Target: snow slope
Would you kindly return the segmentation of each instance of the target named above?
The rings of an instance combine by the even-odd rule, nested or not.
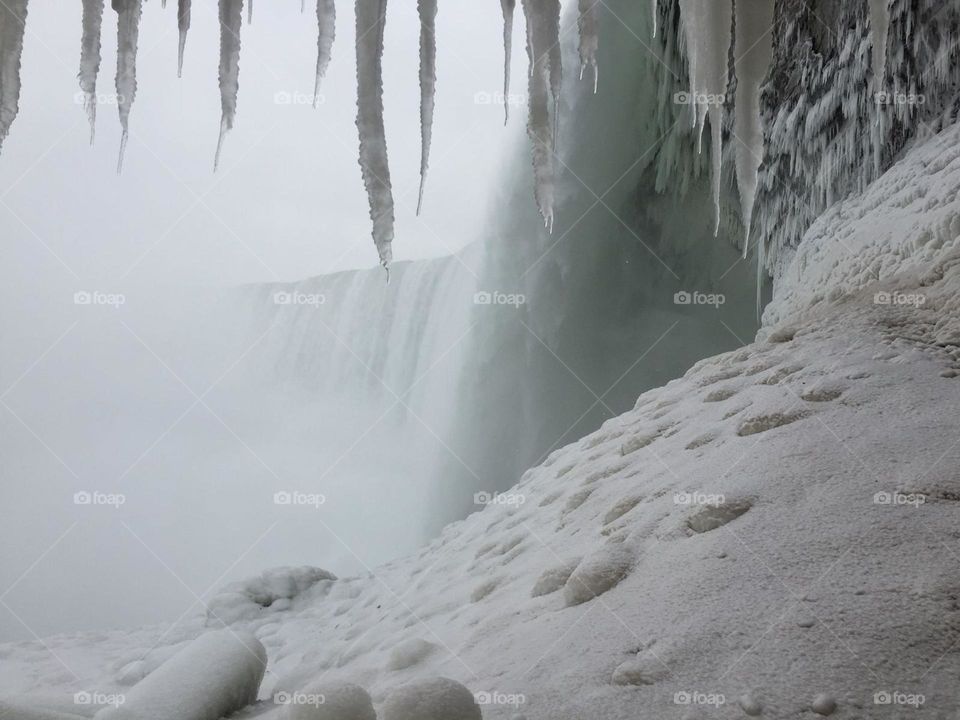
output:
[[[405,683],[441,676],[462,682],[474,693],[485,717],[542,720],[734,717],[911,717],[919,705],[927,718],[953,718],[960,661],[959,443],[952,419],[960,402],[960,352],[955,335],[960,306],[960,250],[956,246],[959,190],[956,127],[914,149],[863,196],[834,208],[810,230],[782,277],[759,339],[736,351],[701,361],[681,378],[640,397],[635,408],[525,473],[511,492],[446,530],[418,553],[353,578],[335,579],[313,572],[309,583],[270,578],[295,590],[263,597],[231,586],[229,603],[215,597],[209,607],[231,607],[231,629],[254,634],[267,650],[268,664],[258,703],[238,717],[285,718],[290,707],[279,702],[306,688],[350,682],[368,691],[381,718],[391,693]],[[0,691],[43,708],[90,716],[94,707],[72,705],[73,693],[120,693],[218,620],[215,612],[179,627],[61,637],[0,647]]]

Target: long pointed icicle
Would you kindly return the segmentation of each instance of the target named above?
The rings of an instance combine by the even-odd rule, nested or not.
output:
[[[559,0],[540,0],[541,6],[543,7],[549,60],[549,70],[550,90],[554,105],[553,124],[553,149],[557,148],[557,141],[559,130],[560,100],[562,89],[562,48],[560,42],[560,15],[561,9]]]
[[[729,80],[729,56],[732,39],[733,0],[710,0],[707,7],[705,40],[709,49],[705,69],[707,73],[708,111],[711,125],[712,185],[715,214],[714,236],[719,233],[720,219],[720,192],[722,163],[724,102]]]
[[[761,120],[760,97],[761,85],[769,70],[772,60],[772,41],[775,4],[774,0],[735,0],[735,68],[737,80],[734,127],[737,183],[741,202],[741,215],[745,230],[743,257],[747,255],[752,222],[753,208],[757,189],[759,168],[762,162],[764,151],[764,138]]]
[[[504,97],[504,124],[506,125],[509,119],[510,97],[511,60],[512,50],[512,45],[513,23],[516,0],[501,0],[501,5],[503,17],[504,75],[503,93]]]
[[[418,216],[421,211],[429,159],[435,101],[436,81],[436,28],[437,0],[418,0],[418,12],[421,24],[420,43],[420,67],[419,74],[421,93],[420,119],[421,123],[421,152],[420,183],[417,210]]]
[[[336,17],[335,0],[317,0],[318,38],[317,44],[318,48],[313,105],[316,109],[319,103],[321,82],[324,77],[332,55],[332,48],[335,38],[335,23]]]
[[[658,0],[651,0],[652,14],[652,36],[655,38],[657,34],[658,16]]]
[[[117,173],[121,172],[128,138],[129,117],[137,90],[136,71],[136,64],[140,17],[141,19],[141,0],[112,0],[112,7],[118,14],[118,33],[116,87],[118,108],[122,131],[118,160]]]
[[[873,72],[877,89],[881,88],[884,80],[886,64],[886,52],[890,21],[889,0],[869,0],[870,14],[870,23],[872,43]]]
[[[596,14],[597,0],[579,0],[578,17],[580,72],[581,80],[586,68],[592,68],[594,92],[597,93],[598,79],[597,54],[598,48],[598,23]]]
[[[78,76],[80,88],[83,93],[85,111],[87,115],[90,127],[90,144],[94,143],[97,105],[96,89],[97,79],[101,61],[101,40],[102,18],[104,7],[104,0],[83,0],[82,33],[80,67]]]
[[[696,4],[697,0],[681,0],[679,1],[688,65],[688,81],[691,118],[691,125],[696,126],[699,118],[698,97],[702,88],[698,87],[699,78],[698,71],[698,27],[699,17]]]
[[[227,133],[233,127],[236,112],[239,83],[240,35],[243,16],[243,0],[219,0],[219,19],[221,32],[219,76],[222,115],[219,135],[214,164],[214,173],[218,169],[224,140]]]
[[[387,269],[392,259],[392,243],[394,232],[394,208],[386,144],[383,113],[382,56],[387,0],[355,0],[356,24],[356,50],[358,99],[357,124],[359,136],[359,162],[369,201],[373,237],[382,265]]]
[[[546,228],[552,232],[554,220],[554,195],[553,132],[550,121],[549,100],[550,76],[549,39],[550,31],[546,28],[547,20],[542,10],[544,0],[522,0],[522,6],[526,20],[527,32],[527,50],[530,66],[528,82],[528,119],[527,132],[531,142],[535,198]],[[545,48],[541,54],[537,54],[537,48]]]
[[[251,24],[253,19],[254,0],[247,0],[248,4],[248,9],[247,24]]]
[[[0,149],[19,111],[19,100],[21,88],[20,69],[27,10],[27,0],[4,0],[0,5]]]
[[[178,28],[179,34],[178,57],[178,78],[182,77],[182,71],[187,34],[191,23],[191,0],[179,0],[178,5]]]

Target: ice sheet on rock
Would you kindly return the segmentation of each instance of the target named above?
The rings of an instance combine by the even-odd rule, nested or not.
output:
[[[118,13],[118,30],[116,87],[118,108],[122,132],[117,169],[118,174],[122,169],[129,128],[129,118],[137,89],[136,72],[136,65],[139,29],[141,14],[141,0],[112,0],[112,8]]]
[[[21,87],[20,68],[27,11],[27,0],[6,0],[0,4],[0,149],[19,111],[19,100]]]
[[[250,633],[219,630],[203,634],[125,693],[123,705],[98,711],[94,720],[217,720],[248,705],[256,700],[267,662],[266,652],[262,644]]]
[[[598,20],[596,14],[599,3],[595,0],[579,0],[578,17],[580,72],[580,78],[583,78],[584,71],[588,68],[592,68],[594,93],[597,91],[598,79],[597,53],[598,49]]]
[[[101,35],[104,0],[83,0],[82,33],[80,67],[78,76],[80,87],[84,97],[84,108],[87,115],[90,127],[90,144],[94,143],[95,131],[97,102],[96,97],[96,84],[101,61]]]
[[[320,86],[332,56],[332,49],[335,38],[335,27],[336,17],[335,0],[317,0],[318,38],[317,42],[318,50],[315,77],[314,99],[313,103],[314,107],[318,107],[320,94]]]
[[[219,135],[214,164],[214,171],[218,170],[223,143],[227,132],[233,127],[236,112],[239,83],[240,34],[242,23],[243,0],[219,0],[220,46],[219,82],[222,114]]]
[[[179,35],[178,54],[178,78],[182,76],[182,71],[185,47],[187,35],[191,22],[191,0],[178,0],[178,31]]]
[[[382,266],[388,267],[392,259],[392,243],[394,231],[394,208],[383,119],[382,70],[383,37],[387,4],[386,0],[356,0],[356,39],[358,109],[356,122],[359,135],[359,162],[368,197],[373,228],[372,234]]]
[[[420,69],[419,74],[421,93],[420,119],[421,127],[421,152],[420,183],[417,210],[418,216],[422,207],[425,182],[429,159],[435,101],[436,79],[436,30],[437,0],[418,0],[418,12],[420,20]]]
[[[741,215],[745,229],[743,256],[747,254],[758,181],[758,172],[763,159],[764,143],[760,102],[760,89],[772,63],[772,27],[774,19],[774,0],[737,0],[735,7],[735,71],[737,79],[735,98],[734,140],[737,183],[741,202]]]
[[[501,0],[501,7],[504,21],[503,30],[504,60],[504,82],[503,86],[505,125],[509,119],[511,63],[513,24],[516,0]]]
[[[553,153],[554,134],[550,114],[550,38],[552,34],[548,26],[549,22],[544,12],[542,0],[522,0],[522,6],[526,20],[527,32],[527,51],[530,67],[528,82],[528,117],[527,132],[531,142],[536,202],[545,226],[552,231],[554,216],[554,189],[555,183]]]

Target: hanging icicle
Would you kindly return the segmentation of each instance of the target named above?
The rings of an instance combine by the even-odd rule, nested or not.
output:
[[[553,129],[552,149],[555,151],[558,143],[560,111],[560,100],[562,92],[562,49],[560,41],[560,0],[539,0],[543,8],[549,61],[549,81],[554,110],[552,121]]]
[[[335,37],[335,29],[336,17],[335,0],[317,0],[318,38],[317,42],[318,50],[316,67],[313,103],[314,108],[318,107],[320,95],[320,86],[332,56],[332,49]]]
[[[214,163],[214,173],[218,169],[224,140],[227,132],[233,127],[236,113],[239,83],[240,34],[243,15],[243,0],[219,0],[219,19],[221,31],[219,77],[222,113],[219,136]]]
[[[527,132],[531,141],[535,198],[545,227],[552,232],[554,220],[554,183],[553,142],[554,134],[550,119],[550,35],[548,13],[544,12],[545,0],[521,0],[527,28],[527,51],[530,68],[528,83],[528,117]]]
[[[870,29],[872,41],[872,56],[874,77],[877,91],[879,92],[883,84],[886,65],[886,52],[890,21],[889,0],[869,0],[870,14]]]
[[[178,5],[178,29],[179,33],[178,56],[178,78],[182,77],[182,71],[187,34],[191,23],[191,0],[179,0]]]
[[[248,25],[252,23],[253,15],[254,0],[248,0],[248,12],[247,23]]]
[[[596,14],[597,0],[579,0],[578,30],[579,36],[580,79],[582,79],[586,68],[592,68],[594,93],[597,93],[598,81],[597,53],[598,49],[598,22]]]
[[[19,100],[21,88],[20,69],[27,10],[27,0],[3,0],[0,4],[0,149],[19,111]]]
[[[437,0],[418,0],[418,11],[421,26],[420,41],[420,67],[419,74],[421,93],[420,120],[421,126],[421,155],[420,180],[417,215],[421,212],[426,177],[429,159],[435,101],[436,79],[436,29]]]
[[[101,61],[101,35],[104,0],[83,0],[82,33],[80,67],[78,75],[79,83],[84,99],[84,108],[87,115],[90,128],[90,144],[94,143],[97,105],[96,89],[97,79]]]
[[[658,17],[658,0],[651,0],[652,18],[652,35],[655,39],[657,35]]]
[[[383,40],[387,2],[383,0],[356,0],[356,49],[358,100],[357,124],[359,136],[359,162],[368,196],[373,227],[372,234],[382,265],[387,269],[392,259],[392,243],[394,231],[394,209],[384,128],[382,90],[382,64]]]
[[[504,74],[503,94],[504,110],[504,124],[506,125],[509,119],[512,42],[513,22],[516,0],[501,0],[501,5],[503,17]]]
[[[760,88],[771,66],[773,55],[772,30],[775,6],[774,0],[735,0],[735,68],[737,84],[734,108],[734,133],[737,183],[741,202],[741,215],[745,230],[743,257],[747,255],[752,222],[753,210],[758,181],[758,173],[764,154],[764,142],[760,104]]]
[[[136,72],[136,63],[141,6],[141,0],[112,0],[112,8],[118,13],[118,33],[116,87],[118,107],[122,131],[121,141],[117,167],[117,173],[121,172],[128,138],[129,118],[137,89]]]

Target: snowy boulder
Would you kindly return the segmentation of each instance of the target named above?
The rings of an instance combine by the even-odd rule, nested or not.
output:
[[[429,679],[414,681],[398,688],[389,694],[382,708],[382,720],[482,720],[481,711],[469,689],[460,683],[447,678],[437,677]]]
[[[337,579],[335,575],[320,568],[305,566],[301,567],[283,567],[267,570],[259,576],[227,585],[217,593],[208,605],[207,625],[228,625],[239,621],[257,618],[267,609],[278,611],[289,609],[294,599],[322,581],[333,581]]]
[[[36,706],[35,704],[8,700],[2,700],[0,704],[0,718],[14,720],[83,720],[84,716],[80,715],[61,712]]]
[[[649,657],[629,660],[618,666],[614,671],[611,678],[613,683],[619,685],[651,685],[665,678],[669,673],[667,667],[656,659]]]
[[[435,649],[435,645],[419,638],[411,638],[400,643],[392,649],[386,666],[388,670],[399,670],[408,668],[420,662],[424,659]]]
[[[365,689],[357,685],[346,683],[327,683],[317,682],[296,693],[290,694],[279,694],[274,698],[279,702],[286,702],[287,708],[284,716],[286,720],[376,720],[377,716],[370,696]]]
[[[531,597],[538,597],[552,593],[563,587],[580,562],[582,558],[574,558],[564,562],[559,565],[549,568],[542,573],[535,583],[531,593]]]
[[[627,576],[634,562],[634,556],[630,549],[621,545],[608,545],[584,559],[569,577],[564,587],[564,599],[567,606],[578,605],[602,594],[614,587]]]
[[[184,648],[125,694],[123,704],[101,710],[94,716],[95,720],[216,720],[246,706],[256,700],[267,662],[266,652],[260,642],[251,634],[220,630],[205,633]]]

